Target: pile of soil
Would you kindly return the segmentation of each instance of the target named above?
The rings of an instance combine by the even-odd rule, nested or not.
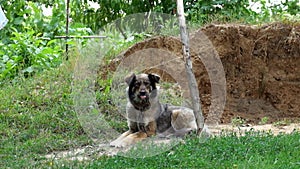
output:
[[[217,52],[218,57],[220,58],[224,68],[226,77],[226,88],[227,92],[225,109],[220,118],[220,123],[230,123],[232,118],[238,117],[249,123],[256,124],[260,122],[264,117],[268,117],[268,123],[284,120],[289,120],[292,122],[299,122],[300,116],[300,31],[300,24],[273,23],[268,25],[258,26],[234,25],[208,25],[195,32],[195,34],[205,34],[211,42]],[[125,58],[139,51],[149,48],[154,48],[163,49],[182,56],[182,44],[177,37],[154,37],[134,45],[114,60],[108,66],[108,70],[115,71],[121,61]],[[208,118],[208,110],[211,103],[211,86],[209,77],[201,60],[198,56],[200,51],[191,50],[191,54],[193,61],[193,70],[197,80],[203,109],[205,118]],[[166,73],[158,69],[146,70],[146,71],[160,74],[163,80],[175,81]]]
[[[220,56],[226,73],[227,89],[227,101],[225,111],[222,118],[222,122],[228,123],[232,117],[238,116],[244,119],[249,123],[258,123],[264,117],[268,117],[270,123],[281,120],[294,120],[300,117],[300,49],[300,25],[294,25],[278,23],[258,27],[254,26],[223,25],[211,25],[201,29],[209,38],[214,45]]]

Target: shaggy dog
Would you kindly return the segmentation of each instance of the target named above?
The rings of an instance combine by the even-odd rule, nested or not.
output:
[[[124,133],[114,141],[110,143],[111,146],[120,147],[124,147],[133,144],[146,138],[157,134],[161,137],[179,136],[183,136],[192,130],[198,129],[193,112],[191,109],[183,107],[168,105],[161,104],[158,99],[159,89],[155,84],[159,83],[160,77],[155,74],[141,74],[137,75],[133,74],[124,80],[128,84],[128,88],[126,89],[128,102],[126,108],[127,121],[129,130]]]

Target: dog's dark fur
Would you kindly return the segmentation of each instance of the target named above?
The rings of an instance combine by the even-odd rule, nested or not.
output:
[[[154,135],[158,133],[161,137],[173,135],[177,136],[181,136],[192,130],[197,128],[194,115],[192,110],[187,108],[175,106],[164,105],[160,103],[158,98],[159,90],[155,83],[159,83],[160,77],[154,74],[141,74],[137,75],[133,74],[124,80],[128,85],[127,92],[128,98],[128,102],[126,108],[127,118],[129,129],[128,131],[124,133],[110,144],[111,146],[122,147],[135,143],[146,138]]]

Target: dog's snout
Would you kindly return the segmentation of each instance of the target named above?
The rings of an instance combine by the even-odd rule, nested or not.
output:
[[[140,91],[140,95],[146,95],[146,91],[144,90],[145,91]]]
[[[141,85],[140,88],[140,92],[146,92],[146,86],[145,85]]]
[[[145,85],[141,85],[140,88],[140,90],[146,90],[146,86]]]

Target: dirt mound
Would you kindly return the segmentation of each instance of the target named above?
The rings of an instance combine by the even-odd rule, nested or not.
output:
[[[260,27],[242,26],[235,25],[231,26],[225,25],[211,25],[201,29],[209,38],[216,48],[221,58],[226,73],[227,87],[227,102],[225,112],[223,115],[223,122],[228,122],[234,116],[239,116],[250,122],[258,123],[264,117],[269,117],[269,122],[272,122],[284,119],[294,119],[300,117],[300,65],[300,25],[293,25],[277,23]]]
[[[198,30],[194,35],[201,34],[206,35],[213,45],[217,52],[222,62],[226,76],[226,87],[227,92],[225,109],[220,118],[220,123],[230,123],[232,118],[237,117],[244,119],[248,123],[258,123],[262,118],[267,117],[269,123],[282,120],[289,120],[293,121],[300,118],[300,37],[300,24],[295,24],[275,23],[263,26],[228,25],[209,25]],[[175,37],[155,37],[134,45],[114,60],[108,66],[110,71],[115,71],[119,64],[122,60],[138,51],[152,48],[163,49],[172,52],[175,57],[182,56],[181,43],[179,39]],[[200,96],[205,117],[208,118],[208,110],[211,103],[211,86],[208,74],[201,60],[195,56],[202,55],[207,55],[207,50],[205,45],[200,49],[191,49],[191,54],[193,61],[193,69],[198,82]],[[144,71],[159,73],[163,80],[174,81],[173,77],[159,69],[149,69]]]

